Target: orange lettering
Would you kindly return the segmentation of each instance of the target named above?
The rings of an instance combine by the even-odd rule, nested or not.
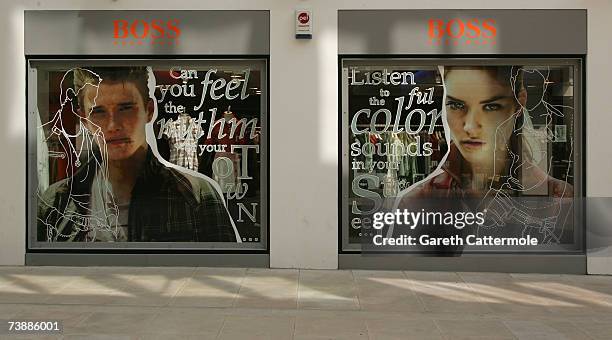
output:
[[[469,38],[475,38],[479,37],[481,32],[479,26],[479,20],[474,18],[474,19],[469,20],[466,25],[469,30],[465,35]],[[469,34],[471,30],[472,34]]]
[[[132,23],[131,30],[132,36],[139,39],[145,38],[148,34],[149,30],[149,25],[143,20],[136,20]],[[140,22],[142,23],[144,28],[143,31],[142,35],[138,35],[137,29]]]
[[[180,20],[174,19],[167,21],[167,28],[171,31],[175,32],[175,34],[173,34],[167,33],[167,37],[170,38],[177,38],[180,36],[181,32],[180,28],[178,27],[179,21]]]
[[[114,25],[114,38],[118,39],[121,38],[127,38],[129,33],[127,29],[128,23],[126,20],[115,20],[113,21]],[[123,33],[120,37],[119,31],[122,30]]]
[[[495,20],[491,19],[487,19],[483,21],[483,28],[491,33],[488,35],[483,32],[483,37],[488,38],[492,38],[496,37],[497,33],[495,26]]]
[[[446,32],[447,30],[448,35],[454,38],[460,38],[463,34],[465,29],[464,24],[460,19],[453,19],[448,22]],[[459,30],[458,34],[455,35],[453,31],[453,24],[458,22],[459,26]]]
[[[158,32],[160,34],[154,34],[154,33],[150,36],[154,39],[163,38],[165,32],[163,27],[163,21],[158,19],[154,19],[156,20],[152,20],[151,25],[154,31]]]
[[[442,20],[436,19],[430,19],[429,22],[429,37],[432,38],[438,38],[442,37],[444,33],[443,31],[444,23]]]

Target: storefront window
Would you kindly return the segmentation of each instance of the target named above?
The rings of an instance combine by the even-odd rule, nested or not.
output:
[[[582,188],[581,165],[581,60],[504,60],[496,59],[484,60],[462,59],[432,61],[400,59],[343,59],[342,64],[342,251],[400,251],[437,254],[487,251],[500,252],[573,252],[582,250],[583,228],[579,211]]]
[[[100,60],[74,61],[30,60],[28,82],[30,107],[35,109],[29,113],[29,245],[33,248],[124,248],[267,249],[266,119],[267,105],[267,60],[241,60]]]

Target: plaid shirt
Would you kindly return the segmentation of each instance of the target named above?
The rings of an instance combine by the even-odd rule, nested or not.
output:
[[[146,163],[133,189],[130,204],[128,222],[128,242],[236,242],[241,239],[232,224],[231,219],[221,197],[208,181],[184,173],[161,164],[149,149],[147,154]],[[95,164],[87,164],[73,177],[58,182],[49,187],[39,199],[38,224],[38,241],[66,241],[83,242],[89,230],[76,223],[73,216],[87,215],[84,207],[70,199],[70,186],[73,194],[89,195],[95,171]]]
[[[197,155],[198,151],[198,142],[199,136],[203,134],[203,131],[199,124],[194,121],[196,120],[188,115],[179,115],[176,120],[170,125],[164,133],[168,136],[170,147],[170,162],[179,166],[196,171],[198,170],[198,159]]]

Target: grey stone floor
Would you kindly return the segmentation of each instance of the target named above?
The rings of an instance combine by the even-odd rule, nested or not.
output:
[[[50,339],[275,339],[530,339],[612,339],[612,277],[559,275],[439,272],[285,270],[226,268],[149,268],[0,267],[0,319],[54,319],[63,321],[64,334]],[[20,337],[0,334],[0,338],[15,339]],[[24,339],[45,338],[23,335]]]

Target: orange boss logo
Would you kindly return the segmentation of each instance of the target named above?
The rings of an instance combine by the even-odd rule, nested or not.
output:
[[[428,24],[428,31],[429,43],[435,45],[452,45],[467,44],[480,45],[495,44],[497,33],[496,23],[494,19],[480,19],[475,18],[466,20],[458,19],[453,19],[446,21],[439,19],[429,19]]]
[[[113,21],[114,33],[114,45],[143,45],[147,44],[154,45],[178,45],[178,39],[181,35],[181,31],[178,19],[160,20],[162,19],[154,19],[150,21],[142,20],[138,20],[131,21],[119,19]]]

